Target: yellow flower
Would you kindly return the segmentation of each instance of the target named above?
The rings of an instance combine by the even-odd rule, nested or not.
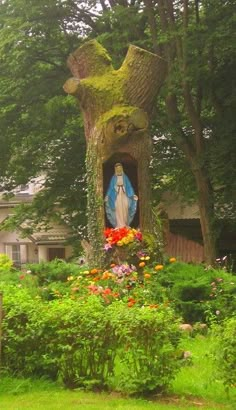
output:
[[[151,275],[149,273],[145,273],[144,276],[145,279],[147,279],[151,278]]]
[[[150,260],[150,256],[143,256],[139,258],[141,259],[139,260]]]
[[[91,273],[87,270],[83,271],[84,274],[88,274]]]
[[[165,267],[163,265],[159,264],[160,265],[156,265],[154,269],[157,271],[161,270]]]
[[[121,240],[117,242],[117,246],[123,246],[123,244]]]
[[[169,259],[170,264],[171,263],[172,263],[176,262],[176,258],[172,257]]]
[[[68,276],[67,279],[67,281],[71,281],[75,278],[72,276]]]

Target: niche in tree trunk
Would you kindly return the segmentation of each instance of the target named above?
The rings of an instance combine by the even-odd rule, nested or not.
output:
[[[138,166],[137,162],[130,154],[124,153],[116,153],[106,161],[103,165],[103,184],[104,200],[105,202],[105,197],[109,187],[110,182],[114,174],[115,170],[115,165],[118,163],[122,164],[124,172],[129,179],[135,194],[138,197],[137,206],[134,216],[129,226],[134,228],[138,228],[140,224],[139,217],[139,200],[138,177],[138,171],[137,166]],[[105,211],[104,213],[105,217],[105,227],[114,227],[109,220]]]
[[[104,215],[104,197],[109,179],[113,171],[112,167],[117,156],[119,162],[123,163],[125,169],[132,182],[135,193],[138,197],[135,218],[131,221],[134,227],[138,226],[142,232],[153,233],[153,227],[151,201],[151,188],[149,170],[152,144],[149,132],[149,117],[152,112],[155,99],[164,81],[166,74],[166,62],[158,56],[138,47],[131,45],[121,66],[118,70],[113,69],[112,61],[106,50],[95,39],[85,43],[68,57],[68,65],[73,75],[64,85],[64,90],[78,99],[84,120],[85,135],[87,144],[86,165],[88,193],[87,197],[88,219],[88,224],[87,228],[89,241],[87,248],[89,252],[88,259],[89,264],[100,266],[104,265],[104,229],[107,221]]]

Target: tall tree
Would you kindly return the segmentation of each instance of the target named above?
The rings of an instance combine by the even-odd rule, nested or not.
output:
[[[68,60],[68,64],[74,77],[68,80],[64,86],[65,91],[79,99],[80,105],[84,118],[85,132],[87,143],[88,211],[88,230],[91,247],[91,261],[101,265],[103,258],[103,234],[105,226],[103,185],[104,177],[104,165],[114,154],[129,155],[137,164],[138,182],[140,205],[139,217],[140,227],[144,232],[152,232],[151,192],[150,187],[149,166],[151,155],[151,141],[147,131],[148,125],[148,115],[152,109],[154,99],[164,81],[165,73],[165,62],[154,54],[134,46],[130,46],[126,57],[120,69],[114,70],[109,56],[100,44],[93,40],[88,42],[71,54]]]
[[[85,223],[85,213],[78,215],[78,210],[83,211],[85,201],[83,165],[85,149],[81,120],[76,111],[76,106],[71,98],[64,95],[61,87],[68,75],[65,65],[66,56],[86,39],[97,37],[113,57],[115,67],[120,66],[130,42],[160,55],[168,62],[168,80],[159,100],[158,109],[154,107],[152,132],[154,136],[163,136],[155,144],[155,155],[152,165],[159,167],[153,170],[155,175],[163,174],[165,186],[168,182],[180,192],[183,186],[185,192],[191,190],[191,198],[197,191],[201,197],[199,201],[207,259],[209,263],[214,259],[218,222],[214,210],[232,202],[230,210],[224,206],[228,214],[235,215],[234,203],[235,187],[235,128],[234,107],[235,69],[234,20],[235,0],[165,0],[155,1],[147,0],[143,3],[135,0],[108,0],[80,2],[75,0],[6,0],[0,4],[0,84],[1,88],[0,105],[1,140],[0,165],[1,188],[10,190],[15,186],[42,172],[46,175],[46,190],[37,204],[44,203],[44,207],[36,206],[32,218],[52,215],[55,201],[64,209],[63,217],[67,219],[76,232],[81,220]],[[164,98],[167,104],[168,119],[163,105]],[[178,183],[184,174],[185,184]],[[159,152],[164,152],[163,161]]]
[[[85,169],[84,165],[85,149],[83,134],[82,121],[77,112],[77,108],[73,98],[67,97],[63,91],[62,86],[68,74],[65,63],[69,50],[77,45],[86,28],[84,20],[84,14],[75,13],[75,8],[69,2],[47,1],[40,1],[6,0],[0,4],[0,51],[1,55],[0,64],[0,85],[1,89],[0,102],[1,143],[0,164],[1,191],[10,191],[18,185],[22,184],[42,173],[45,178],[45,188],[30,206],[21,207],[12,222],[19,225],[24,218],[30,218],[32,229],[42,218],[46,224],[51,217],[68,222],[75,235],[81,233],[79,226],[86,224],[85,217]],[[55,213],[55,203],[63,210],[62,215]],[[74,23],[75,15],[78,19]]]
[[[217,48],[216,37],[222,35],[222,28],[220,19],[227,7],[227,20],[229,28],[224,40],[228,37],[229,44],[232,44],[231,38],[232,32],[232,20],[229,14],[232,10],[233,2],[214,2],[214,8],[217,4],[217,13],[212,13],[212,1],[190,1],[158,0],[156,8],[151,0],[145,0],[149,18],[153,41],[153,48],[165,58],[168,64],[168,76],[166,90],[166,106],[168,117],[168,128],[172,139],[183,153],[194,177],[197,190],[201,225],[205,254],[205,261],[210,264],[215,263],[217,234],[215,217],[216,199],[214,181],[211,174],[211,165],[209,161],[209,152],[215,151],[214,147],[218,139],[215,126],[218,121],[217,117],[216,96],[222,97],[211,80],[212,75],[216,80],[216,71],[222,64],[222,57],[217,54]],[[219,23],[221,27],[213,28],[213,19]],[[227,136],[229,144],[232,139],[232,134]],[[231,53],[226,53],[223,58],[229,58]],[[161,39],[157,43],[158,31]],[[211,30],[208,29],[211,23]],[[223,97],[223,107],[225,102]]]

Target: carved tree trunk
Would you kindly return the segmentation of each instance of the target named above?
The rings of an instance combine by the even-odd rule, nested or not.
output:
[[[66,92],[78,98],[84,119],[85,134],[87,143],[87,157],[88,209],[88,233],[92,251],[91,258],[95,264],[103,264],[104,222],[103,164],[115,153],[123,153],[130,154],[138,163],[138,188],[140,215],[139,213],[140,230],[152,232],[151,195],[149,169],[151,154],[151,141],[148,131],[148,117],[151,111],[153,102],[164,80],[166,69],[164,61],[156,55],[134,46],[130,46],[126,57],[120,69],[114,70],[109,56],[104,48],[97,41],[93,40],[86,43],[69,56],[68,65],[74,77],[69,79],[63,87]]]

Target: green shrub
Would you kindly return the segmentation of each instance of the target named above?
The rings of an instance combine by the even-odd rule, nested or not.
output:
[[[223,381],[227,391],[231,387],[236,387],[236,317],[233,317],[224,321],[221,326],[217,326],[215,329],[215,334],[214,357],[215,357],[218,369],[218,373]]]
[[[167,389],[180,367],[178,344],[180,337],[179,327],[172,310],[170,308],[162,306],[157,308],[142,307],[144,308],[134,307],[129,309],[120,301],[109,306],[107,309],[112,316],[112,323],[119,338],[119,344],[118,357],[121,364],[118,387],[123,391],[130,393],[140,393],[161,392]]]
[[[18,288],[12,285],[3,286],[3,304],[4,310],[3,327],[2,358],[3,366],[9,369],[13,372],[22,373],[26,375],[33,373],[37,374],[41,359],[40,354],[40,333],[35,332],[35,328],[33,325],[33,318],[36,317],[39,321],[42,316],[42,303],[37,299],[32,297],[26,289]]]
[[[39,281],[39,285],[44,285],[54,281],[66,281],[68,276],[78,275],[80,271],[81,267],[75,264],[65,262],[65,261],[60,259],[56,259],[50,262],[41,262],[37,264],[26,264],[26,268],[31,271],[31,274],[37,276]]]
[[[202,265],[198,265],[186,264],[177,262],[172,264],[166,265],[164,269],[156,275],[156,280],[167,289],[167,295],[185,322],[192,323],[200,321],[209,321],[210,317],[220,312],[218,316],[219,321],[233,314],[236,308],[236,280],[235,276],[222,270],[207,269]]]
[[[2,273],[9,272],[11,269],[13,265],[13,263],[10,258],[6,255],[4,254],[0,254],[0,274]]]
[[[104,307],[98,298],[92,297],[80,305],[69,298],[48,303],[43,302],[39,299],[33,299],[25,289],[10,289],[4,293],[4,310],[5,314],[3,324],[4,333],[3,344],[3,365],[13,372],[27,376],[34,375],[40,376],[44,375],[54,379],[60,375],[66,385],[71,387],[95,383],[104,386],[109,372],[113,367],[110,363],[113,353],[110,347],[116,338],[109,329],[109,324],[104,311]]]
[[[27,289],[6,285],[4,289],[3,351],[2,360],[3,366],[16,374],[26,376],[46,376],[52,379],[61,378],[66,386],[73,387],[90,387],[105,388],[110,385],[115,369],[115,363],[122,361],[123,370],[120,379],[120,389],[124,391],[135,392],[162,390],[168,386],[179,366],[177,346],[180,335],[177,322],[171,309],[163,306],[153,309],[149,307],[142,308],[138,307],[129,308],[126,302],[117,301],[107,307],[100,297],[94,295],[80,300],[74,300],[69,297],[64,297],[49,302],[43,301],[39,297],[33,298]]]

